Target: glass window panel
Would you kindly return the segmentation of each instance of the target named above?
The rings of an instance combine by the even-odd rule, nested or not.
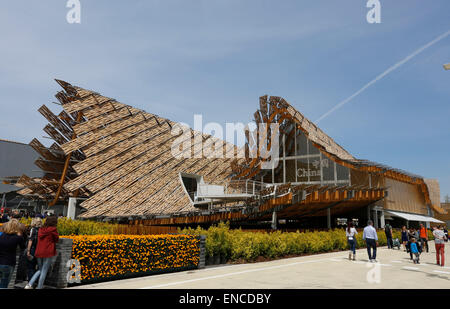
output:
[[[271,170],[267,170],[265,175],[263,177],[263,182],[266,183],[272,183],[272,172]]]
[[[295,142],[294,135],[290,136],[292,137],[286,136],[285,145],[285,156],[295,156]]]
[[[307,158],[303,158],[301,159],[297,159],[297,182],[308,182],[308,162]]]
[[[283,183],[283,162],[282,160],[278,160],[275,162],[274,171],[274,179],[275,183]]]
[[[338,164],[336,164],[337,176],[337,180],[348,180],[349,178],[349,169],[346,167],[342,166]]]
[[[335,181],[334,176],[334,168],[335,162],[327,158],[322,158],[322,168],[323,180],[326,181]]]
[[[313,145],[311,141],[309,140],[308,139],[309,150],[309,154],[320,154],[320,153],[319,149],[314,146]]]
[[[297,134],[296,141],[297,145],[295,146],[297,147],[296,152],[297,155],[307,155],[307,139],[303,132],[301,130],[297,130]]]
[[[309,180],[312,181],[319,181],[321,180],[320,173],[321,175],[320,162],[320,156],[315,156],[317,157],[310,157],[309,160]]]
[[[295,164],[295,160],[291,159],[292,160],[286,160],[286,182],[296,182],[296,175]]]

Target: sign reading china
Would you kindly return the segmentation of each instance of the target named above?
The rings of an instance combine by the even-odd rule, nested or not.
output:
[[[329,160],[327,159],[318,160],[316,159],[311,163],[315,170],[310,169],[302,168],[297,169],[297,177],[306,177],[321,176],[321,171],[320,167],[328,168],[329,166]]]

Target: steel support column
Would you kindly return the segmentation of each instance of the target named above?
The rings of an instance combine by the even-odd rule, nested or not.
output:
[[[327,208],[327,228],[330,229],[331,229],[331,208]]]
[[[273,230],[276,230],[277,228],[277,215],[276,211],[273,211],[272,216],[272,222],[271,226]]]
[[[381,224],[380,228],[384,228],[385,226],[385,219],[384,210],[381,210],[380,213],[380,224]]]

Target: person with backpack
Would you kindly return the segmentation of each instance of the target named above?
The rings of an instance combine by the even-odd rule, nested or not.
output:
[[[59,235],[57,231],[57,224],[58,218],[54,216],[47,217],[43,226],[39,229],[38,234],[38,240],[35,253],[37,260],[39,270],[34,274],[30,281],[25,287],[25,289],[32,289],[35,282],[39,277],[37,289],[42,289],[48,272],[53,262],[56,255],[56,244],[59,239]]]
[[[346,235],[348,242],[350,250],[349,255],[349,260],[351,260],[353,253],[353,260],[355,260],[355,256],[356,254],[355,250],[356,244],[356,239],[355,235],[358,234],[358,233],[354,227],[353,222],[351,221],[349,221],[346,230]]]
[[[32,219],[31,224],[31,229],[29,233],[28,238],[26,253],[27,259],[27,273],[28,281],[30,281],[36,271],[37,264],[37,260],[35,256],[35,253],[38,240],[38,232],[42,225],[42,219],[38,217]]]
[[[392,226],[389,224],[386,224],[385,227],[385,234],[386,236],[388,249],[393,249],[392,229]]]
[[[0,237],[0,289],[4,289],[8,287],[9,283],[11,280],[16,263],[16,252],[18,245],[21,249],[25,249],[25,242],[23,236],[23,228],[17,219],[12,219],[6,223],[2,227],[2,231]]]

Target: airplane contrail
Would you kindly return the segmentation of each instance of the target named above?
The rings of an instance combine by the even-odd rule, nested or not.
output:
[[[347,103],[367,89],[369,87],[387,75],[401,66],[405,63],[413,58],[431,46],[445,38],[450,34],[450,30],[449,30],[425,45],[421,47],[405,58],[397,63],[393,65],[386,70],[368,83],[356,92],[344,100],[339,103],[315,121],[317,123],[328,116],[335,111]]]

